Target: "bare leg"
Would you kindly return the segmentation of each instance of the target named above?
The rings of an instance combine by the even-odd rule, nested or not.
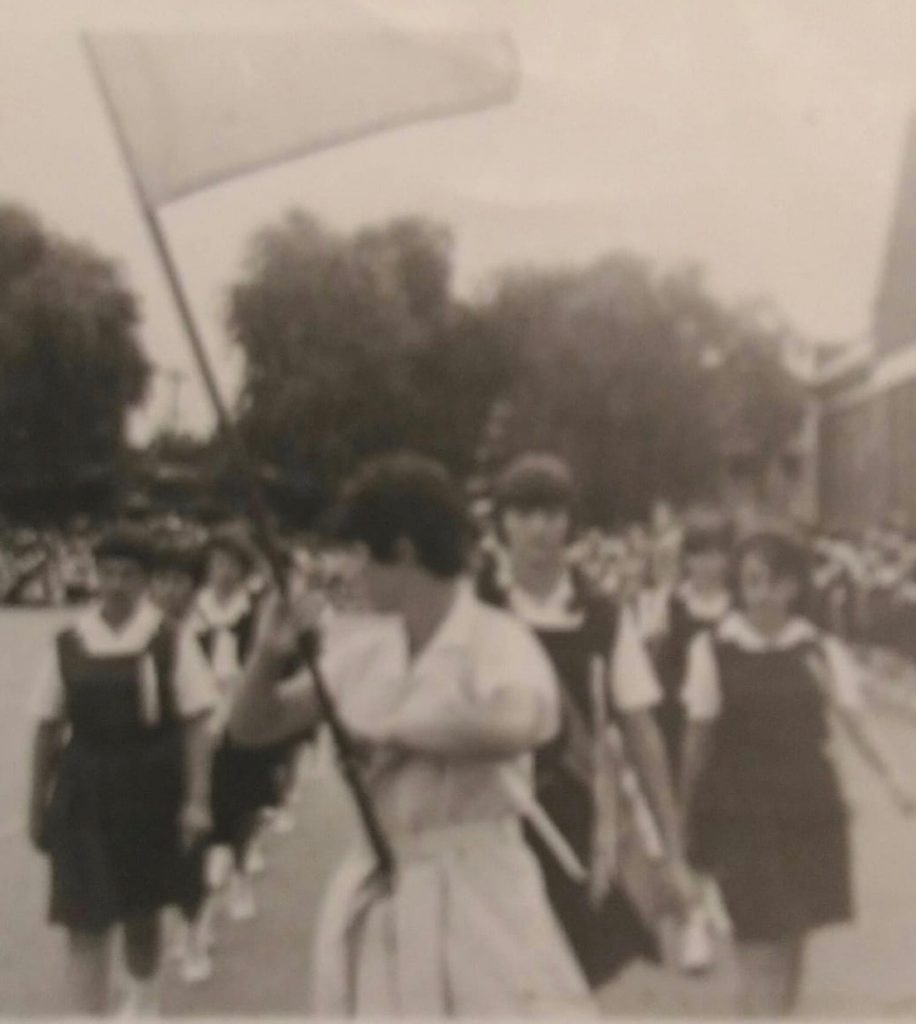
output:
[[[132,984],[132,1000],[136,1012],[145,1016],[156,1016],[159,1008],[159,972],[161,957],[161,916],[158,911],[131,918],[124,922],[124,945],[126,965]]]
[[[748,1017],[781,1016],[791,1013],[797,1003],[802,970],[803,939],[799,936],[772,942],[738,943],[736,949],[739,989],[737,1010],[740,1015]]]
[[[108,1011],[112,944],[112,929],[99,932],[91,932],[71,930],[68,934],[68,981],[71,994],[73,1010],[76,1015],[103,1015]]]

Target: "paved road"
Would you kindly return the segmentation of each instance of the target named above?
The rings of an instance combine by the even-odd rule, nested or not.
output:
[[[297,808],[297,825],[292,834],[267,836],[268,871],[258,882],[260,914],[246,925],[221,920],[215,977],[207,984],[189,990],[168,969],[165,1010],[176,1015],[282,1015],[300,1012],[307,1005],[309,949],[317,902],[323,884],[352,828],[351,813],[337,783],[322,776],[304,778]],[[812,942],[802,1011],[807,1015],[916,1015],[916,824],[901,820],[853,754],[841,744],[838,751],[855,817],[854,835],[858,912],[855,926],[826,930]],[[21,825],[29,739],[27,708],[30,689],[45,643],[62,616],[58,613],[4,611],[0,613],[0,885],[3,907],[0,929],[0,1015],[55,1015],[66,1012],[61,935],[44,924],[45,864],[26,845]],[[727,949],[720,968],[706,980],[683,979],[646,966],[633,966],[618,982],[600,994],[603,1007],[626,1016],[728,1014],[732,977]],[[901,716],[882,715],[878,724],[889,745],[916,777],[916,723]]]

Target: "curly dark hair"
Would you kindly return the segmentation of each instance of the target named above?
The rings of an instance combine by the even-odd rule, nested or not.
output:
[[[421,566],[433,575],[444,578],[456,577],[465,567],[471,530],[461,493],[445,468],[433,459],[410,452],[397,452],[372,459],[361,467],[346,485],[332,519],[331,533],[341,542],[365,542],[376,562],[387,563],[395,562],[397,541],[406,539],[413,545]]]

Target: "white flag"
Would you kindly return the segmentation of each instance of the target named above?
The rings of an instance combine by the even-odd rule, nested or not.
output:
[[[397,30],[359,13],[342,0],[335,0],[347,17],[338,28],[326,21],[307,32],[145,33],[93,33],[86,38],[89,55],[147,202],[154,207],[238,174],[297,157],[391,127],[484,108],[510,100],[517,86],[517,65],[510,41],[499,35],[434,36]]]

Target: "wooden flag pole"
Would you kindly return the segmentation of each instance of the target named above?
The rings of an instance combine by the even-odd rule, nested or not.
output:
[[[218,425],[243,479],[257,542],[268,562],[274,583],[282,593],[287,590],[287,579],[279,543],[272,525],[257,472],[238,428],[230,415],[202,340],[168,243],[153,209],[147,201],[104,80],[87,39],[82,40],[93,76],[111,125],[137,201],[173,296],[197,366],[217,418]],[[338,713],[319,666],[317,636],[303,636],[300,641],[300,653],[313,677],[316,696],[322,716],[331,734],[342,770],[376,860],[379,873],[387,882],[392,878],[394,864],[391,848],[384,834],[360,774],[355,746]]]

